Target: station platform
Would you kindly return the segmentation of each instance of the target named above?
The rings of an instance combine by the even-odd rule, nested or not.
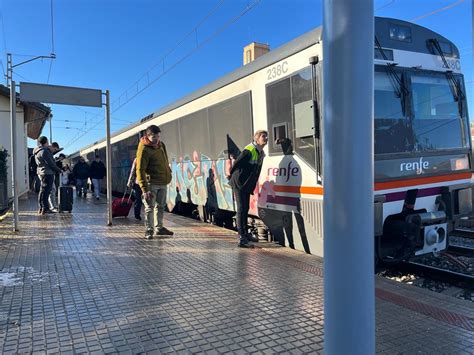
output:
[[[171,214],[165,214],[165,225],[176,233],[172,238],[148,240],[144,239],[144,225],[132,217],[114,220],[114,226],[106,226],[106,205],[101,201],[79,198],[74,202],[74,212],[41,216],[36,215],[36,195],[32,194],[29,199],[20,200],[20,232],[11,232],[11,215],[0,221],[0,352],[5,353],[203,353],[323,353],[323,264],[320,258],[269,243],[260,243],[253,249],[238,249],[236,232]],[[378,354],[474,354],[474,308],[473,303],[376,277],[376,349]]]

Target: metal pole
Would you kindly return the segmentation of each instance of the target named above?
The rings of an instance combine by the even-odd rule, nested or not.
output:
[[[11,167],[12,183],[13,205],[13,231],[17,231],[18,229],[19,216],[18,215],[18,190],[16,182],[16,168],[17,164],[16,153],[16,146],[17,142],[16,135],[16,98],[15,81],[11,80],[10,92],[11,128]]]
[[[52,131],[52,118],[50,115],[49,120],[49,127],[50,133],[49,137],[50,135],[49,142],[51,143],[53,142]]]
[[[112,225],[112,210],[111,206],[112,202],[112,175],[111,156],[110,133],[110,94],[109,90],[106,90],[106,140],[106,167],[107,189],[107,214],[108,212],[107,221],[107,225],[110,226]]]
[[[324,156],[324,302],[325,325],[324,354],[375,354],[375,328],[373,198],[373,115],[374,31],[373,0],[324,0],[323,24],[324,116],[325,135],[323,140]]]

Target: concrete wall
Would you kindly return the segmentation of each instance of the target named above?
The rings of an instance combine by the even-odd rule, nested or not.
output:
[[[16,174],[18,190],[20,196],[28,191],[28,166],[27,139],[23,111],[23,106],[17,106],[17,117],[16,134],[17,144],[16,148],[17,158]],[[11,135],[10,112],[10,103],[9,98],[0,95],[0,148],[2,146],[8,150],[9,154],[11,153]],[[8,195],[10,199],[12,197],[11,184],[11,157],[9,157],[8,164]]]

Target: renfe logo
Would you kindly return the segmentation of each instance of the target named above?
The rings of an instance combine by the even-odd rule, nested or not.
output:
[[[423,161],[423,157],[420,157],[419,161],[401,163],[400,166],[400,171],[416,171],[416,174],[422,174],[424,169],[428,169],[430,164],[428,161]]]
[[[268,170],[267,174],[270,176],[286,176],[286,178],[285,182],[289,181],[290,176],[297,176],[299,172],[300,169],[297,167],[291,167],[292,162],[290,160],[287,167],[272,168],[268,168]]]

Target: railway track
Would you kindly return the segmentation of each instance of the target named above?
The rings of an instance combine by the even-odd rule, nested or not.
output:
[[[459,227],[457,228],[451,232],[450,236],[456,236],[470,239],[474,239],[474,229],[469,228],[465,227]]]
[[[396,268],[401,271],[412,273],[423,276],[423,277],[452,284],[465,289],[474,290],[474,276],[472,275],[466,274],[432,266],[427,265],[415,262],[405,262],[398,264]]]
[[[449,245],[447,252],[450,254],[458,256],[463,256],[467,257],[474,258],[474,248],[462,246],[454,245]]]

